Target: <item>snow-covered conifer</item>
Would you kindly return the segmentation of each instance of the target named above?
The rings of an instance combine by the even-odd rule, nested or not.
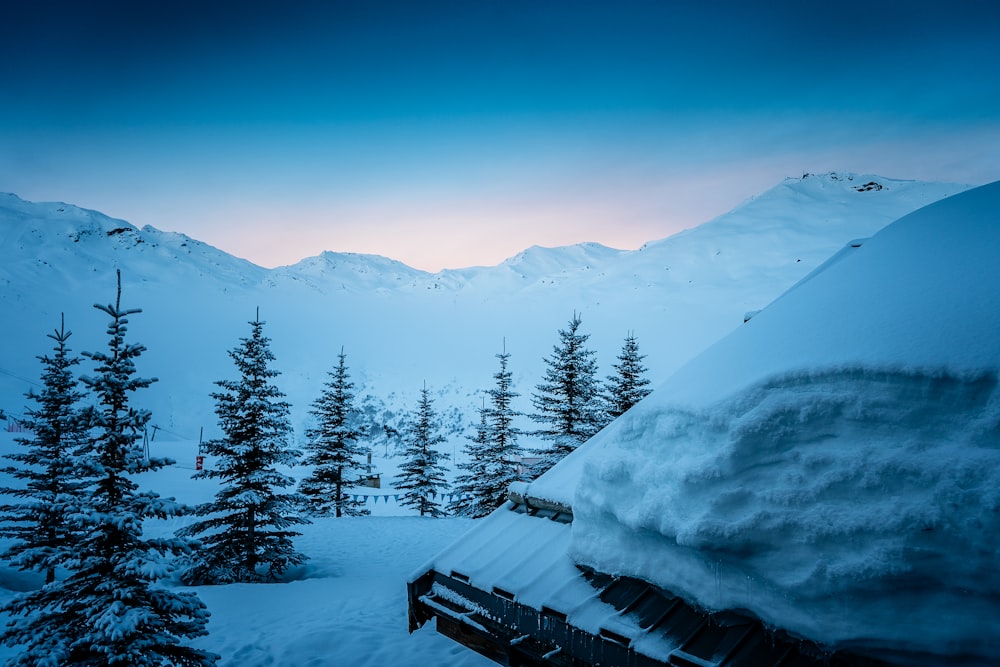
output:
[[[485,477],[485,472],[489,447],[489,433],[488,412],[484,401],[479,411],[480,419],[474,435],[466,437],[469,442],[465,447],[465,452],[468,458],[467,462],[457,463],[457,467],[465,472],[457,476],[454,483],[453,491],[458,497],[448,504],[448,511],[455,515],[476,518],[490,513],[481,508],[479,495],[480,483]]]
[[[559,329],[559,344],[553,347],[553,355],[545,360],[546,368],[542,383],[536,386],[537,392],[532,395],[532,403],[537,412],[531,418],[544,426],[534,433],[552,444],[538,451],[542,459],[533,472],[540,474],[552,466],[597,432],[604,424],[594,351],[585,346],[590,335],[578,333],[582,319],[575,312],[567,329]]]
[[[422,391],[417,410],[411,415],[405,429],[404,438],[406,459],[401,467],[401,471],[394,480],[395,488],[406,492],[399,504],[419,510],[421,516],[429,515],[436,518],[445,514],[437,498],[442,495],[446,484],[444,476],[444,466],[440,462],[448,456],[435,449],[446,441],[438,432],[439,428],[429,392],[425,385]]]
[[[644,375],[647,369],[641,364],[646,355],[639,355],[638,344],[633,333],[629,332],[626,338],[621,352],[617,358],[619,363],[613,364],[616,374],[608,376],[605,394],[606,410],[609,420],[614,420],[640,401],[651,392],[648,388],[650,381]]]
[[[357,415],[353,405],[354,397],[346,363],[346,356],[341,349],[337,365],[330,373],[321,395],[314,403],[310,412],[317,420],[316,426],[306,431],[308,442],[306,446],[307,456],[303,463],[314,467],[312,473],[301,482],[300,491],[306,499],[308,509],[318,515],[353,516],[369,514],[360,501],[350,499],[344,492],[345,488],[358,485],[364,467],[358,458],[364,454],[364,449],[357,444],[362,433],[357,426]]]
[[[307,557],[295,550],[291,539],[299,534],[290,527],[309,522],[297,514],[296,509],[301,503],[301,495],[280,490],[294,486],[294,479],[279,469],[297,465],[299,453],[290,446],[289,404],[283,400],[284,395],[271,381],[279,372],[268,366],[275,359],[258,315],[251,324],[251,335],[229,352],[241,378],[215,382],[222,390],[212,394],[223,437],[203,443],[204,452],[215,458],[213,466],[198,473],[194,477],[220,480],[221,486],[213,501],[199,506],[196,513],[207,518],[184,529],[183,534],[198,536],[204,546],[182,578],[192,584],[275,581],[290,567],[303,563]]]
[[[65,518],[67,511],[78,504],[83,483],[75,468],[75,455],[86,442],[87,430],[85,417],[79,403],[84,396],[72,371],[81,360],[70,354],[67,342],[71,335],[62,320],[60,328],[47,336],[56,342],[52,356],[37,357],[43,364],[41,393],[30,391],[26,396],[38,406],[26,410],[32,435],[16,441],[26,449],[5,456],[17,464],[3,469],[4,473],[20,481],[16,487],[3,489],[3,493],[16,501],[1,507],[3,523],[2,536],[15,540],[2,557],[21,569],[32,569],[44,572],[46,584],[55,581],[56,567],[74,547],[77,535]]]
[[[486,516],[505,502],[509,485],[520,479],[519,470],[522,450],[516,441],[520,432],[514,425],[514,419],[522,414],[513,409],[512,400],[520,395],[512,390],[512,375],[507,366],[510,354],[505,351],[495,356],[500,360],[500,369],[494,376],[497,384],[489,391],[490,407],[484,405],[480,413],[481,421],[475,437],[471,438],[466,448],[470,461],[458,465],[465,473],[457,477],[455,490],[461,496],[448,507],[455,513],[475,518]]]
[[[77,536],[75,549],[61,560],[68,576],[14,599],[5,609],[14,616],[3,635],[4,643],[23,647],[14,665],[213,665],[219,656],[181,644],[182,639],[205,635],[208,611],[194,593],[173,591],[157,583],[173,570],[166,556],[191,553],[188,541],[177,538],[143,538],[143,519],[168,517],[184,513],[184,506],[151,492],[139,492],[133,476],[172,463],[165,459],[148,458],[139,442],[151,413],[129,406],[131,393],[149,386],[155,379],[136,378],[134,361],[146,348],[125,342],[128,316],[142,311],[120,307],[121,286],[119,273],[116,304],[94,306],[110,317],[108,351],[83,354],[96,363],[95,375],[81,378],[96,397],[97,405],[90,413],[91,440],[78,456],[76,467],[87,486],[78,505],[64,516]]]

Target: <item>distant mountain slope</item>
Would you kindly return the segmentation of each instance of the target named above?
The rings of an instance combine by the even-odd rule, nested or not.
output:
[[[183,235],[144,228],[65,204],[25,202],[13,195],[0,195],[0,309],[4,313],[0,357],[0,407],[16,413],[24,404],[23,394],[38,375],[37,355],[49,351],[47,334],[65,311],[73,350],[92,350],[103,344],[104,320],[90,305],[114,298],[114,268],[123,270],[123,305],[145,311],[131,318],[130,334],[149,348],[137,370],[161,378],[147,393],[155,425],[186,438],[215,432],[210,395],[215,380],[233,376],[227,350],[235,345],[259,306],[283,375],[277,380],[294,406],[292,417],[299,429],[337,352],[344,347],[357,382],[396,411],[412,407],[412,399],[424,380],[438,394],[442,406],[470,412],[478,405],[477,390],[488,387],[505,337],[522,411],[530,412],[530,395],[560,329],[577,310],[597,352],[601,375],[607,374],[628,330],[635,331],[654,382],[663,379],[680,364],[741,324],[744,312],[762,307],[854,237],[865,236],[924,204],[964,190],[969,186],[898,181],[871,176],[829,174],[789,179],[725,215],[686,232],[626,252],[588,243],[561,248],[530,248],[501,264],[429,274],[382,257],[326,252],[290,266],[268,270]]]
[[[198,276],[242,284],[257,284],[267,270],[182,234],[166,232],[147,226],[140,230],[128,222],[112,218],[100,213],[61,203],[34,203],[23,201],[14,195],[0,193],[0,251],[4,258],[0,273],[13,286],[30,275],[46,276],[45,266],[77,271],[81,269],[98,270],[111,262],[126,271],[134,272],[144,280],[156,280],[165,273],[162,269],[169,268],[171,273],[193,278]],[[75,274],[66,277],[78,282],[82,276]]]

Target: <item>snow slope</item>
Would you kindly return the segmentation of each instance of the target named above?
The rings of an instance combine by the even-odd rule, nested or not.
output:
[[[1000,181],[935,203],[895,222],[859,246],[839,254],[737,330],[686,365],[646,399],[536,484],[541,489],[574,489],[573,557],[598,569],[645,578],[710,608],[746,608],[769,623],[838,648],[849,647],[893,658],[942,664],[991,664],[1000,649],[1000,305]]]
[[[114,297],[114,267],[123,270],[123,305],[145,311],[131,319],[131,331],[148,349],[139,372],[161,378],[148,392],[147,403],[162,434],[197,440],[200,427],[212,438],[216,422],[208,396],[216,380],[232,376],[227,350],[234,346],[259,306],[277,358],[278,382],[293,405],[293,421],[301,433],[309,407],[342,345],[355,381],[397,413],[411,408],[424,381],[436,394],[439,410],[453,408],[473,422],[477,391],[489,386],[505,339],[522,411],[530,411],[529,397],[542,372],[542,361],[574,311],[580,312],[603,375],[608,373],[627,332],[635,330],[653,381],[661,381],[685,361],[739,325],[747,311],[763,307],[850,239],[869,235],[910,210],[962,190],[968,186],[899,181],[873,176],[827,174],[788,180],[724,216],[691,230],[628,252],[587,243],[563,248],[530,248],[499,265],[428,274],[382,257],[326,252],[292,266],[267,270],[182,235],[143,228],[64,204],[25,202],[12,195],[0,195],[0,340],[0,407],[16,415],[37,372],[36,355],[47,351],[47,334],[65,311],[73,350],[91,350],[103,343],[103,320],[91,305]],[[864,188],[865,183],[877,181],[883,189]]]

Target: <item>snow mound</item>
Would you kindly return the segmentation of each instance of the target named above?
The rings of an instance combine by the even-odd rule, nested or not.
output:
[[[904,660],[987,662],[1000,651],[1000,452],[1000,262],[1000,182],[930,205],[893,223],[871,239],[850,246],[730,335],[685,366],[646,400],[584,446],[575,465],[552,469],[553,481],[582,468],[574,499],[573,558],[603,571],[642,577],[712,609],[743,608],[772,624],[826,644]]]
[[[326,251],[318,256],[307,258],[291,266],[278,268],[272,271],[272,280],[276,283],[281,280],[304,280],[318,290],[341,289],[356,292],[363,292],[381,289],[391,289],[417,281],[430,279],[432,274],[415,269],[395,260],[376,255],[353,253],[338,253]]]
[[[502,265],[527,275],[550,274],[584,271],[588,270],[593,266],[598,266],[624,255],[626,251],[610,248],[597,243],[588,242],[570,246],[552,248],[533,246],[504,261]]]

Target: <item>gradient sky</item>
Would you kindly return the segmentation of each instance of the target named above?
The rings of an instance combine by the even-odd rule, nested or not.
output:
[[[5,5],[0,33],[0,189],[34,201],[67,201],[142,225],[184,233],[267,267],[290,263],[325,250],[378,253],[426,270],[495,264],[531,245],[563,245],[589,240],[628,249],[710,219],[789,176],[833,170],[978,184],[1000,179],[1000,5],[992,1],[762,2],[586,2],[461,0],[441,2],[363,0],[355,2],[34,1]]]

